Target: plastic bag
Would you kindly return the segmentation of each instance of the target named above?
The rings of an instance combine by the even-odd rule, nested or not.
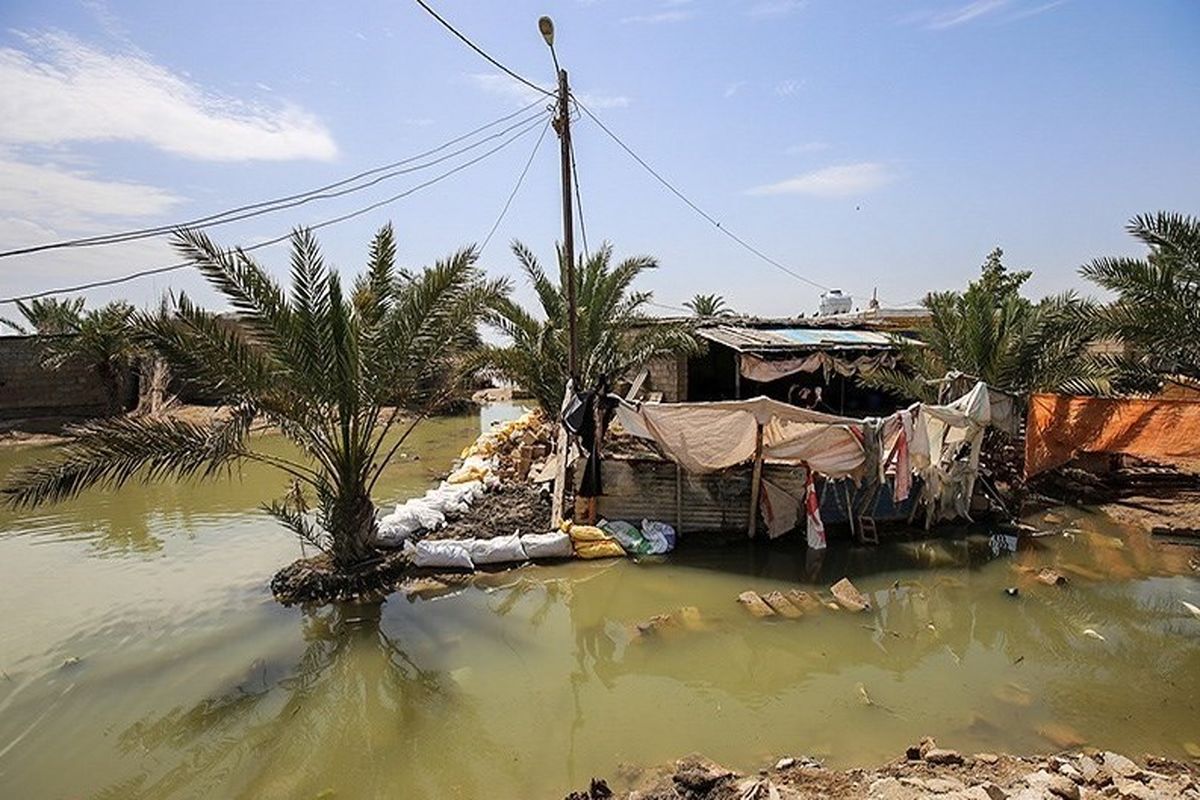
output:
[[[527,557],[526,553],[517,534],[496,537],[489,539],[477,539],[467,540],[466,545],[472,560],[476,564],[489,564],[525,561]]]
[[[649,554],[655,555],[670,552],[675,548],[677,539],[676,532],[672,526],[663,522],[643,519],[641,533],[650,546]]]
[[[651,554],[652,550],[652,545],[642,534],[635,525],[622,521],[605,521],[600,522],[599,527],[607,533],[619,543],[626,552],[640,555]]]
[[[416,567],[439,568],[449,568],[473,570],[474,566],[469,552],[460,542],[452,540],[423,540],[414,544],[410,541],[405,543],[405,552],[410,555]]]
[[[520,536],[521,543],[527,556],[532,559],[569,558],[574,554],[570,537],[561,531],[553,531],[548,533],[536,534],[524,534]]]

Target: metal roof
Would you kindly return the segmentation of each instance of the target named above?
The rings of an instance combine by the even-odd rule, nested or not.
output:
[[[886,334],[875,331],[820,328],[796,328],[762,329],[731,325],[720,326],[697,329],[696,335],[739,352],[842,349],[891,349],[895,347],[892,339]]]

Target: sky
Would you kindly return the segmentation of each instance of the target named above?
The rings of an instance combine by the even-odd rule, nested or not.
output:
[[[640,280],[666,315],[696,293],[719,293],[737,311],[767,315],[812,314],[823,287],[849,291],[861,307],[874,290],[886,305],[910,304],[932,289],[963,288],[993,247],[1003,247],[1007,265],[1035,271],[1026,293],[1098,292],[1078,276],[1078,267],[1094,257],[1141,252],[1123,228],[1130,216],[1161,209],[1200,214],[1200,4],[1190,0],[935,0],[924,2],[805,0],[558,0],[487,2],[429,0],[442,14],[503,64],[542,86],[554,83],[554,65],[535,24],[542,13],[555,18],[557,53],[580,100],[649,164],[723,227],[812,283],[785,273],[738,245],[658,183],[585,116],[572,124],[588,245],[611,241],[617,258],[651,254],[660,266]],[[113,0],[5,0],[0,6],[0,249],[176,222],[309,189],[422,152],[535,101],[537,94],[486,63],[409,0],[340,3]],[[552,131],[534,152],[539,126],[486,159],[410,196],[319,232],[327,260],[348,276],[361,270],[373,231],[392,221],[402,263],[415,268],[485,239],[530,158],[529,172],[480,260],[491,275],[511,277],[518,300],[532,300],[508,244],[518,238],[549,263],[562,233],[558,146]],[[163,238],[0,259],[0,297],[118,276],[179,260]],[[251,245],[401,193],[467,156],[357,192],[210,230],[222,245]],[[90,304],[120,297],[145,306],[172,289],[219,308],[220,302],[189,269],[88,292]],[[287,248],[277,245],[254,254],[274,275],[287,276]]]

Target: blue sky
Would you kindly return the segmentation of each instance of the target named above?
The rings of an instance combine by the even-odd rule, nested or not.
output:
[[[558,52],[580,97],[643,157],[736,234],[819,284],[847,289],[862,303],[874,287],[888,303],[911,301],[931,289],[964,286],[992,246],[1003,246],[1009,266],[1034,269],[1031,294],[1087,287],[1075,270],[1093,256],[1139,251],[1122,230],[1130,215],[1159,208],[1200,214],[1200,3],[1087,0],[937,0],[926,3],[757,0],[514,0],[471,3],[442,0],[434,6],[507,65],[541,83],[554,80],[550,57],[535,27],[539,13],[556,19]],[[419,152],[530,102],[530,92],[498,73],[407,0],[345,4],[5,0],[0,13],[0,239],[3,248],[178,220],[309,188]],[[720,292],[736,309],[765,314],[812,313],[820,291],[772,268],[721,235],[650,178],[585,118],[574,130],[588,239],[613,241],[618,255],[654,254],[662,267],[643,281],[663,305],[678,305],[695,292]],[[389,218],[397,226],[403,262],[418,266],[486,236],[534,145],[531,135],[456,176],[378,211],[321,232],[328,258],[348,274],[359,270],[372,231]],[[166,243],[153,241],[0,260],[0,296],[112,276],[173,261]],[[512,275],[527,299],[506,242],[517,236],[548,260],[560,233],[557,144],[552,135],[543,142],[527,180],[482,260],[491,273]],[[348,211],[418,183],[421,173],[358,194],[216,229],[222,243],[252,243]],[[171,287],[215,303],[195,275],[177,273],[89,294],[97,302],[119,295],[146,304]],[[258,255],[278,275],[286,274],[286,250],[270,247]]]

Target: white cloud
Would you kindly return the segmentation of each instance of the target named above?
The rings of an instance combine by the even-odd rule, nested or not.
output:
[[[206,90],[190,80],[134,52],[106,52],[67,34],[23,35],[26,49],[0,47],[0,143],[14,145],[46,145],[87,141],[128,141],[146,144],[168,153],[191,158],[217,161],[331,159],[338,153],[332,136],[315,116],[292,104],[267,106],[237,100]]]
[[[785,79],[776,84],[774,91],[777,96],[785,97],[793,95],[802,88],[804,82],[794,79]]]
[[[1010,0],[971,0],[973,1],[936,14],[929,18],[927,27],[931,29],[940,30],[957,26],[998,11],[1009,5]]]
[[[37,219],[41,225],[78,229],[88,226],[95,217],[127,217],[150,216],[164,212],[182,200],[162,189],[140,183],[103,181],[81,171],[68,170],[52,165],[33,164],[15,160],[0,151],[0,213],[13,221]]]
[[[786,148],[785,153],[788,155],[799,155],[821,151],[828,149],[830,144],[820,141],[810,141],[792,145]]]
[[[788,15],[805,7],[807,0],[763,0],[752,5],[747,11],[747,15],[753,18],[770,18]]]
[[[466,76],[477,88],[494,95],[510,98],[515,105],[522,106],[527,105],[546,96],[533,89],[517,82],[509,76],[498,73],[473,73]],[[630,99],[623,95],[615,95],[597,94],[572,90],[572,94],[588,107],[594,109],[624,108],[630,105]],[[555,91],[555,87],[548,85],[542,85],[546,91]]]
[[[685,21],[692,18],[694,14],[692,11],[676,9],[647,14],[622,17],[621,22],[625,24],[633,23],[640,24],[651,24],[674,23]]]
[[[745,81],[737,81],[727,84],[723,92],[723,96],[726,98],[730,98],[737,94],[748,83]]]
[[[755,195],[804,194],[820,197],[840,197],[864,194],[882,187],[893,181],[895,177],[887,167],[874,161],[855,164],[826,167],[775,183],[752,188],[746,194]]]

